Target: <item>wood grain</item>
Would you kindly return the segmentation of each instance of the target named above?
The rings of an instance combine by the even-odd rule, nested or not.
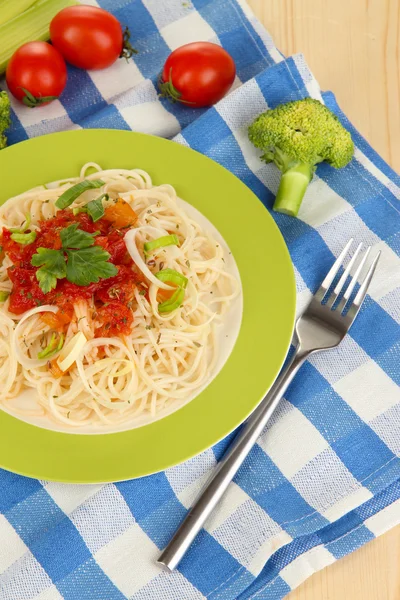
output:
[[[400,0],[247,0],[254,12],[272,35],[278,48],[286,55],[302,52],[322,89],[328,89],[334,92],[341,107],[356,127],[377,151],[396,171],[400,172]],[[314,575],[288,596],[286,600],[400,600],[400,525],[394,529],[350,555]]]
[[[396,170],[400,172],[400,0],[249,0],[250,6],[272,35],[279,49],[286,55],[302,52],[322,88],[333,90],[341,106],[354,124],[383,158]]]

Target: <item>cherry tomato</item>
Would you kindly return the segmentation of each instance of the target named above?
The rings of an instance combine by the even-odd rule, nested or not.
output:
[[[48,43],[40,41],[35,41],[24,44],[14,53],[9,62],[6,71],[6,79],[10,92],[20,101],[30,107],[44,105],[59,97],[65,87],[67,79],[67,71],[65,62],[59,51]]]
[[[160,86],[161,95],[173,101],[178,101],[196,107],[210,106],[222,99],[231,87],[235,77],[236,71],[235,64],[231,56],[221,46],[208,42],[194,42],[182,46],[171,53],[166,62],[163,69]]]
[[[120,57],[130,58],[135,51],[129,43],[129,32],[127,28],[124,33],[121,26],[117,19],[110,13],[99,7],[84,5],[65,7],[54,17],[50,24],[50,35],[52,44],[61,52],[67,62],[82,69],[102,69],[110,66]]]

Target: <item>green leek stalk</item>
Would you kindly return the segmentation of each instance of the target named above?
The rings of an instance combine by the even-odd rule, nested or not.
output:
[[[188,281],[188,279],[180,273],[175,270],[167,268],[160,271],[155,274],[156,278],[163,282],[172,283],[182,288],[186,288]]]
[[[171,298],[158,305],[158,309],[160,313],[167,313],[177,309],[182,303],[184,299],[185,293],[185,288],[177,288],[177,289],[171,297]]]
[[[88,190],[95,189],[103,186],[105,182],[99,179],[100,180],[84,180],[65,190],[57,200],[55,204],[58,209],[64,209],[68,207],[84,192]]]
[[[22,13],[33,5],[38,0],[0,0],[0,25],[12,19]]]
[[[175,245],[180,246],[179,239],[174,233],[169,235],[163,236],[152,241],[144,243],[144,251],[146,255],[153,250],[163,247],[171,245]]]
[[[49,26],[51,21],[56,14],[65,7],[78,4],[76,0],[39,0],[24,12],[10,20],[0,26],[0,74],[6,70],[7,63],[16,50],[22,45],[30,41],[40,40],[45,41],[49,39]]]

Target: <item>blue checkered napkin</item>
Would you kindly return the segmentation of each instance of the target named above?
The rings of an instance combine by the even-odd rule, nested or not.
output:
[[[309,360],[288,391],[267,431],[263,434],[222,501],[176,572],[167,575],[154,564],[212,467],[221,456],[232,436],[187,462],[150,477],[113,485],[79,486],[35,481],[0,470],[0,599],[87,600],[141,599],[190,600],[280,599],[310,575],[400,522],[400,399],[399,395],[400,303],[399,218],[400,178],[377,156],[341,113],[332,94],[322,94],[300,55],[284,60],[245,5],[225,0],[198,0],[192,3],[120,0],[101,4],[113,8],[121,21],[141,25],[132,37],[141,54],[127,65],[121,61],[107,71],[89,74],[71,69],[69,88],[62,103],[53,103],[44,112],[17,107],[10,137],[12,141],[62,128],[99,126],[132,128],[170,136],[183,129],[175,139],[208,155],[239,176],[270,209],[280,176],[273,165],[263,165],[247,139],[246,128],[257,114],[279,103],[309,95],[323,100],[351,130],[357,145],[355,160],[340,172],[322,164],[308,191],[298,220],[272,213],[287,242],[296,271],[299,310],[303,307],[346,240],[353,235],[383,252],[369,296],[353,328],[339,348]],[[236,57],[239,77],[234,91],[213,109],[199,111],[158,101],[154,85],[160,64],[170,49],[193,38],[218,40]],[[32,122],[42,113],[49,117],[45,122]]]

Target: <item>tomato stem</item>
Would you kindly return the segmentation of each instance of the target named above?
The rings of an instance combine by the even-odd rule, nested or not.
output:
[[[128,27],[126,25],[123,35],[123,46],[119,58],[125,58],[128,62],[128,59],[132,57],[133,54],[137,54],[139,52],[131,45],[130,41],[130,37],[131,35]]]
[[[181,99],[182,94],[177,90],[173,84],[172,79],[172,66],[169,72],[169,81],[164,81],[161,75],[158,83],[160,92],[159,96],[165,98],[169,99],[172,103],[179,102],[185,104],[194,104],[196,103]]]
[[[34,108],[36,107],[52,101],[58,99],[58,96],[41,96],[35,97],[30,91],[25,88],[21,87],[25,95],[22,99],[23,103],[30,108]]]

